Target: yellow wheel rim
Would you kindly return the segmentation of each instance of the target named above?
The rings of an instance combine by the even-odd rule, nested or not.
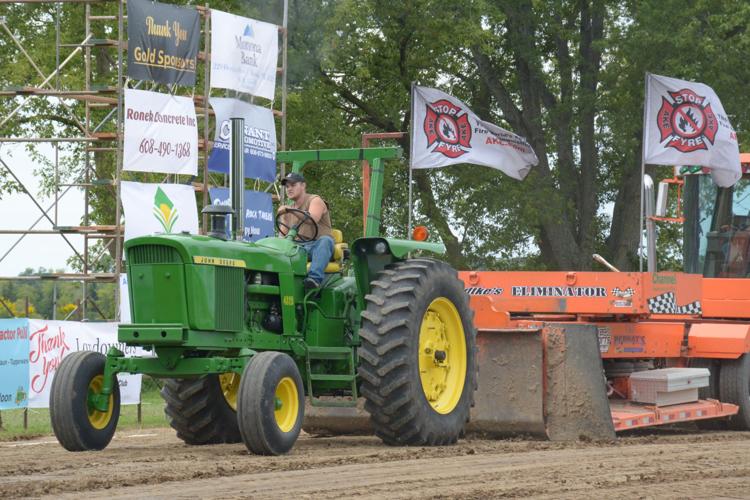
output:
[[[282,432],[288,432],[292,430],[296,423],[299,411],[299,397],[296,385],[291,377],[285,377],[280,380],[275,390],[275,407],[274,416],[277,424]]]
[[[101,430],[107,427],[111,420],[114,406],[114,399],[113,394],[110,394],[108,401],[108,408],[106,412],[99,411],[89,403],[87,407],[88,417],[89,423],[96,429]],[[89,395],[100,395],[103,387],[103,375],[100,374],[94,377],[90,382],[88,388]]]
[[[463,392],[467,369],[467,356],[465,335],[460,315],[452,302],[445,297],[439,297],[431,302],[422,320],[419,337],[419,371],[423,391],[428,402],[437,413],[448,414],[457,406]]]
[[[235,411],[237,410],[237,398],[240,380],[240,375],[234,372],[219,374],[219,381],[222,393],[223,396],[229,406]]]

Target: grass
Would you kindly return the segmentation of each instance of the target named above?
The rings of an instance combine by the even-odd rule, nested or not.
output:
[[[0,431],[0,442],[25,439],[52,434],[48,409],[34,408],[28,408],[28,429],[23,428],[24,410],[8,410],[0,412],[2,420],[2,427]],[[118,425],[118,430],[163,427],[168,425],[163,409],[164,403],[156,387],[148,387],[145,383],[141,396],[142,419],[140,425],[137,416],[137,405],[122,405]]]

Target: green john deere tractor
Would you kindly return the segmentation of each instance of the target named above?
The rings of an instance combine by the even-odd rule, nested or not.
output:
[[[126,357],[114,347],[105,356],[94,352],[75,352],[64,358],[53,381],[50,407],[53,430],[63,447],[71,451],[102,449],[110,442],[118,422],[120,397],[116,373],[140,373],[166,379],[162,391],[167,416],[178,437],[188,444],[243,442],[252,453],[272,455],[287,453],[294,445],[304,420],[305,396],[313,406],[354,406],[361,393],[376,433],[385,443],[396,445],[441,445],[455,443],[467,422],[476,384],[475,332],[464,286],[450,266],[434,259],[408,257],[413,251],[444,252],[444,245],[377,236],[382,194],[384,160],[400,157],[399,148],[369,148],[365,149],[280,152],[276,161],[291,163],[295,172],[311,161],[368,160],[372,166],[367,232],[348,249],[336,231],[336,249],[321,289],[304,290],[308,257],[296,239],[300,225],[316,223],[304,214],[284,238],[272,237],[249,243],[202,235],[166,234],[129,239],[125,247],[133,324],[119,325],[118,341],[150,351],[154,356]]]

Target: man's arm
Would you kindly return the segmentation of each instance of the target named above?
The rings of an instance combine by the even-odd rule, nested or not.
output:
[[[315,196],[310,202],[309,208],[309,212],[312,219],[317,223],[318,223],[327,210],[327,207],[324,201],[319,196]]]
[[[288,225],[288,214],[286,214],[287,205],[282,205],[277,209],[277,214],[281,215],[280,220],[284,223]],[[278,230],[279,228],[279,233],[283,236],[287,236],[287,230],[283,226],[279,225]]]

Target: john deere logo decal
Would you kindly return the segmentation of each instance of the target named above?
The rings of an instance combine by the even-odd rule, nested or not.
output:
[[[173,227],[179,216],[177,210],[169,198],[159,186],[157,189],[154,199],[153,215],[154,215],[161,225],[166,233],[171,233]]]
[[[471,147],[470,143],[472,135],[471,126],[466,112],[459,116],[459,112],[464,110],[447,100],[443,99],[426,105],[426,115],[424,123],[424,129],[429,147],[436,144],[432,152],[438,152],[450,158],[457,158],[468,152]]]
[[[684,89],[676,92],[668,92],[672,102],[665,97],[662,97],[662,104],[657,117],[657,123],[661,136],[661,141],[669,140],[665,147],[672,147],[683,153],[709,149],[707,143],[713,144],[719,125],[717,118],[712,109],[710,104],[705,105],[705,98],[688,89]]]

